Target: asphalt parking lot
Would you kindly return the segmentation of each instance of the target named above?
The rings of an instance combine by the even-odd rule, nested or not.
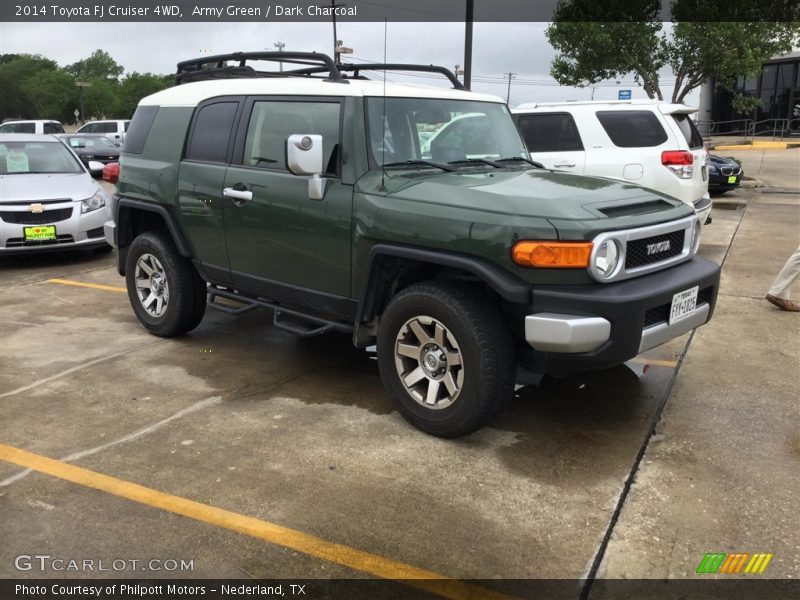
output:
[[[649,352],[617,368],[520,388],[510,408],[491,426],[456,441],[431,438],[408,425],[390,405],[371,354],[354,349],[344,334],[302,340],[272,326],[272,314],[260,310],[237,318],[211,310],[194,333],[171,341],[151,336],[136,321],[110,253],[0,258],[0,578],[95,577],[284,578],[301,579],[380,577],[427,581],[413,585],[438,593],[437,576],[460,580],[690,577],[710,544],[758,543],[775,556],[771,568],[775,578],[800,577],[798,499],[798,318],[773,311],[761,299],[769,282],[798,242],[798,200],[784,169],[776,169],[779,191],[737,190],[718,202],[699,252],[724,265],[721,297],[713,324]],[[18,567],[20,554],[124,562],[124,568],[93,572]],[[722,474],[691,455],[694,439],[728,441],[738,467]],[[703,524],[685,527],[713,496],[725,509],[715,514],[717,538],[704,537]],[[771,158],[797,170],[799,150]],[[748,471],[743,450],[768,467]],[[471,583],[447,592],[452,597],[469,596]],[[761,493],[770,499],[761,512],[750,511]],[[772,354],[756,349],[768,338]],[[699,454],[717,452],[711,442]]]

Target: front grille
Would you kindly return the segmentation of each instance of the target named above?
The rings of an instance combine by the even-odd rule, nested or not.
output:
[[[67,207],[67,208],[47,210],[40,213],[35,213],[28,211],[18,211],[0,212],[0,217],[4,222],[17,224],[34,225],[53,223],[69,219],[72,215],[73,207]]]
[[[625,268],[629,270],[659,262],[678,256],[683,252],[685,230],[681,229],[666,234],[628,241]],[[648,254],[648,247],[652,250]]]
[[[671,307],[671,302],[647,310],[644,317],[644,328],[668,321]],[[697,302],[697,306],[704,304],[710,304],[714,289],[712,285],[699,291]]]
[[[9,238],[6,243],[6,248],[19,247],[34,247],[56,245],[71,243],[73,243],[74,239],[72,235],[64,234],[66,235],[58,235],[56,240],[26,241],[22,238]]]
[[[721,167],[720,170],[722,174],[727,176],[734,175],[739,175],[739,174],[741,170],[739,167]]]

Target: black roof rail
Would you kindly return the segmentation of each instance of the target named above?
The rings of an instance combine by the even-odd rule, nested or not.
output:
[[[353,72],[353,78],[365,79],[360,75],[360,71],[406,71],[434,73],[444,75],[453,85],[454,89],[461,90],[467,90],[464,86],[457,78],[453,72],[443,66],[396,63],[363,63],[359,64],[349,63],[335,65],[340,72]],[[310,74],[322,72],[325,70],[319,67],[304,69],[294,71],[298,74]]]
[[[340,83],[348,83],[330,57],[322,53],[310,52],[236,52],[227,54],[200,57],[184,61],[178,62],[175,84],[219,78],[256,77],[275,77],[308,76],[310,72],[329,73],[328,81]],[[306,68],[281,71],[258,71],[246,62],[257,60],[302,65],[312,65],[312,69]],[[238,65],[227,65],[227,61],[238,61]]]

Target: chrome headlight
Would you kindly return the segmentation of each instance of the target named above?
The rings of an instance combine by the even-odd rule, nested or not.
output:
[[[602,242],[597,248],[594,254],[594,269],[597,274],[604,279],[609,279],[615,274],[620,263],[620,259],[621,253],[619,243],[613,239],[609,239]]]
[[[98,190],[92,197],[81,201],[81,213],[87,213],[101,208],[106,205],[106,194],[102,190]]]

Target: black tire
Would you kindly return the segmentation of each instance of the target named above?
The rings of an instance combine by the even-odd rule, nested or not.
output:
[[[167,233],[159,231],[149,231],[136,237],[130,247],[126,264],[126,280],[129,299],[137,317],[144,327],[154,334],[163,337],[172,337],[181,335],[195,328],[201,321],[205,311],[207,295],[205,282],[200,278],[195,268],[187,258],[181,256]],[[142,288],[147,298],[141,298],[136,284],[137,276],[142,281],[146,281],[150,287]],[[152,270],[157,265],[155,271],[159,273],[158,279],[147,278],[145,268]],[[159,292],[163,301],[158,305]],[[155,298],[149,301],[150,294],[154,294]],[[141,259],[141,268],[136,272]]]
[[[377,350],[379,369],[384,386],[400,412],[412,425],[432,435],[449,438],[461,436],[480,428],[505,407],[512,397],[515,371],[514,345],[506,326],[497,308],[474,287],[456,282],[441,281],[417,284],[405,289],[392,299],[381,317],[378,334]],[[428,373],[415,384],[407,386],[405,382],[416,380],[420,372]],[[431,384],[440,378],[439,382],[431,394]],[[451,376],[447,386],[443,379]],[[419,347],[418,358],[412,358]]]

